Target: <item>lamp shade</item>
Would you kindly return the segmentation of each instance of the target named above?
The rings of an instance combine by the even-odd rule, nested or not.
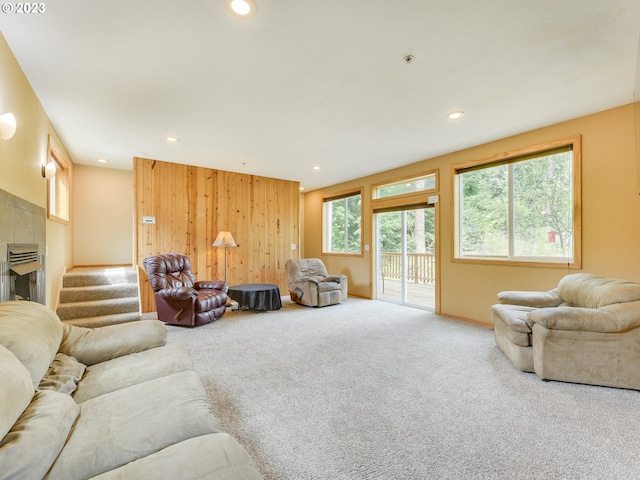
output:
[[[57,170],[56,163],[52,161],[51,161],[47,163],[48,164],[42,166],[42,176],[48,180],[49,180],[55,176]]]
[[[235,247],[237,246],[230,232],[228,231],[220,231],[214,241],[213,246],[220,247]]]

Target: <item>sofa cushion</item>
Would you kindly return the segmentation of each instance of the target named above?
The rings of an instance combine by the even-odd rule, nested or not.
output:
[[[11,301],[0,303],[0,343],[14,353],[31,374],[34,389],[36,388],[47,371],[57,352],[62,339],[63,328],[58,316],[52,310],[36,302],[24,301]]]
[[[497,304],[492,307],[492,318],[494,325],[496,335],[501,335],[508,339],[511,343],[521,347],[527,347],[531,346],[531,327],[528,321],[528,315],[535,308],[516,305],[509,305]]]
[[[13,353],[0,344],[0,439],[5,436],[28,406],[34,394],[34,390],[29,372]]]
[[[536,310],[535,308],[526,306],[516,305],[497,304],[492,306],[492,313],[501,318],[508,327],[515,331],[530,334],[531,332],[531,327],[532,323],[530,322],[528,317],[529,313]]]
[[[142,320],[138,321],[106,326],[98,328],[88,328],[64,324],[64,335],[58,351],[74,357],[83,364],[91,365],[122,356],[160,346],[166,344],[167,330],[165,324],[157,320]]]
[[[148,381],[96,397],[80,404],[81,412],[72,434],[63,450],[49,472],[48,479],[73,480],[85,479],[103,473],[159,451],[169,446],[195,436],[219,432],[219,426],[212,413],[202,385],[194,371],[185,371]]]
[[[130,463],[119,468],[94,477],[92,480],[124,480],[148,478],[155,480],[199,480],[205,478],[209,480],[263,480],[262,476],[243,447],[227,433],[215,433],[189,439],[166,448],[158,452]]]
[[[78,415],[80,408],[69,395],[52,391],[39,391],[7,435],[0,441],[0,462],[2,478],[9,478],[13,480],[30,480],[43,478],[63,448],[74,423]]]
[[[640,300],[640,284],[628,281],[610,278],[601,277],[589,274],[580,273],[568,275],[562,278],[558,285],[558,290],[561,297],[568,305],[576,307],[593,308],[598,308],[617,303],[626,303]]]
[[[79,362],[74,358],[59,352],[55,357],[47,372],[38,386],[38,390],[50,390],[57,391],[61,393],[70,394],[75,390],[87,367],[83,364]]]
[[[175,373],[192,369],[192,364],[186,348],[180,343],[171,343],[163,346],[124,356],[90,366],[79,384],[74,396],[75,402],[80,403],[95,397],[150,380]]]

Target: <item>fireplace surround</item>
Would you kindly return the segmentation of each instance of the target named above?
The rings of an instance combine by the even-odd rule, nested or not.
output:
[[[9,270],[9,300],[24,300],[33,301],[44,304],[44,299],[40,297],[44,291],[44,268],[42,264],[43,260],[39,254],[37,244],[9,244],[7,247],[8,254],[7,263]]]
[[[0,302],[12,300],[27,300],[46,304],[45,274],[46,228],[46,210],[0,189]]]

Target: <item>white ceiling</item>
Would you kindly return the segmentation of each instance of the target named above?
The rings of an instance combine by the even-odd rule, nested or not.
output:
[[[99,157],[108,160],[107,168],[131,169],[133,156],[299,181],[308,191],[632,102],[640,33],[640,0],[256,0],[257,15],[243,19],[232,16],[223,0],[45,0],[45,13],[0,14],[0,28],[75,163],[94,165]],[[454,123],[445,114],[458,108],[467,114]],[[181,138],[177,145],[165,142],[167,134]],[[409,65],[402,60],[408,53],[415,57]]]

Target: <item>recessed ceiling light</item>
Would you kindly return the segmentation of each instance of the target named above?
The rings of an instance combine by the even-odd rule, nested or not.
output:
[[[453,120],[458,119],[464,116],[464,112],[462,111],[452,111],[454,112],[450,112],[447,116],[448,118]]]
[[[227,0],[228,5],[232,12],[236,15],[242,17],[248,17],[254,15],[256,11],[255,3],[251,0]]]
[[[173,136],[167,136],[166,139],[168,142],[175,143],[180,141],[181,140],[177,137]]]
[[[312,166],[313,170],[320,170],[320,166],[313,166],[313,168]]]
[[[103,163],[107,163],[109,162],[105,159],[101,158],[97,160],[97,162],[101,163],[105,164]]]
[[[305,190],[304,189],[304,187],[300,186],[299,189],[301,191]]]

